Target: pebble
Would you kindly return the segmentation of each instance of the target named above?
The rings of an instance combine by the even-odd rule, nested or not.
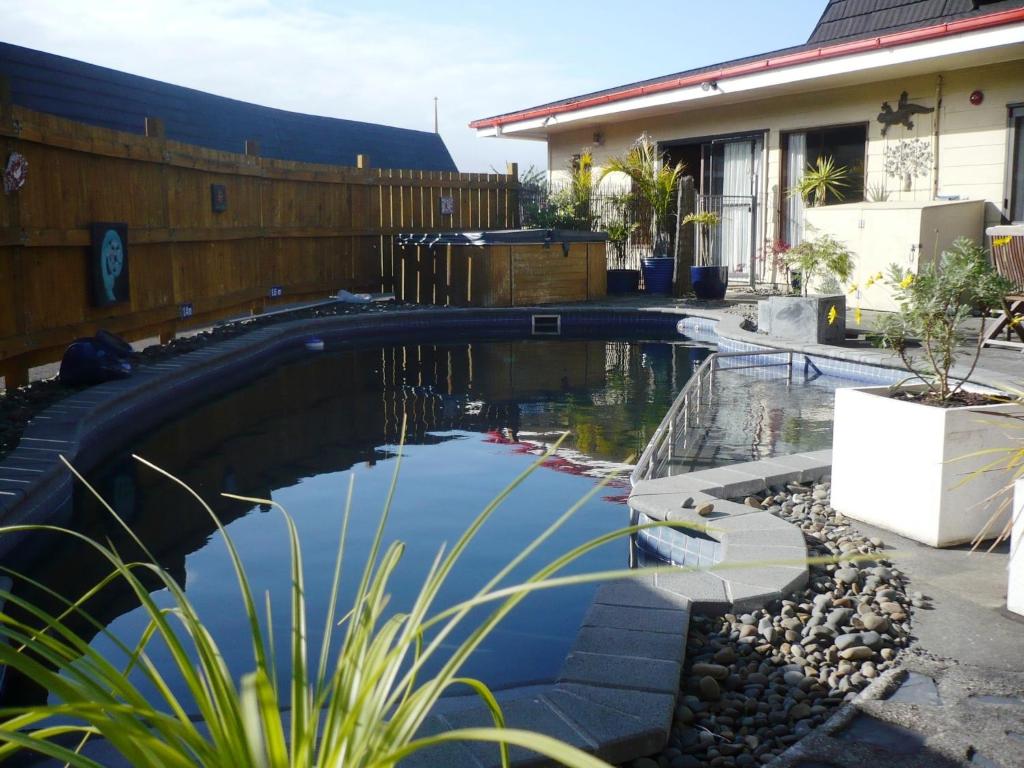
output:
[[[704,517],[708,517],[714,510],[714,504],[710,502],[704,502],[696,507],[696,512],[699,516]]]
[[[863,645],[846,648],[839,653],[840,657],[847,660],[864,660],[874,658],[874,652],[870,647]]]
[[[693,497],[688,497],[682,502],[681,507],[685,509],[689,509],[694,507],[694,501]]]
[[[834,573],[836,580],[842,584],[852,585],[858,582],[860,577],[860,571],[855,568],[841,568]]]
[[[699,679],[698,688],[702,699],[706,701],[716,701],[720,699],[721,695],[721,691],[720,687],[715,679],[709,676],[705,676]]]
[[[810,565],[806,588],[756,610],[714,618],[693,616],[687,648],[685,687],[675,711],[672,734],[664,752],[650,757],[659,768],[696,768],[702,766],[757,768],[768,763],[827,720],[837,707],[846,702],[895,663],[899,649],[907,645],[911,628],[907,614],[916,601],[929,608],[927,596],[904,593],[904,575],[884,558],[881,539],[869,540],[850,527],[828,505],[828,484],[819,483],[812,486],[792,485],[788,491],[744,498],[746,505],[765,509],[798,525],[804,531],[810,556],[833,556],[837,562]]]

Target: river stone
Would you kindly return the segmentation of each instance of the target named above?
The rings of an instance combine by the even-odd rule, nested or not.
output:
[[[848,660],[867,660],[874,657],[874,652],[871,648],[864,645],[859,645],[846,648],[840,652],[841,658]]]
[[[721,690],[715,679],[709,676],[705,676],[700,679],[698,686],[701,698],[706,701],[718,701],[721,696]]]
[[[850,567],[851,568],[842,568],[836,571],[834,575],[835,579],[842,584],[851,585],[857,583],[859,579],[860,573],[858,569]]]
[[[785,683],[790,686],[797,686],[801,684],[805,678],[804,673],[790,670],[784,673],[783,678]]]
[[[861,633],[846,633],[848,634],[839,635],[834,642],[835,647],[841,652],[857,645],[862,645],[861,638]]]
[[[714,510],[714,504],[710,502],[705,502],[696,507],[696,512],[699,516],[704,517],[708,517]]]
[[[681,507],[685,509],[689,509],[694,507],[694,501],[693,497],[688,497],[682,502]]]
[[[725,665],[735,662],[737,657],[735,650],[730,646],[724,646],[715,653],[713,658],[715,663]]]
[[[801,702],[794,705],[789,711],[790,718],[794,720],[801,720],[810,716],[811,715],[810,706],[805,703]]]
[[[692,674],[696,676],[707,676],[717,680],[723,680],[728,677],[729,671],[727,667],[719,664],[701,663],[695,663],[692,668]]]

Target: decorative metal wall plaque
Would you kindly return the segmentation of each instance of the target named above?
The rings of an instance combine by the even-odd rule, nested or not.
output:
[[[885,136],[892,125],[902,125],[908,129],[913,129],[912,116],[918,114],[928,114],[934,112],[936,108],[913,104],[908,102],[908,92],[902,91],[895,111],[888,102],[882,102],[881,111],[876,119],[882,124],[881,136]]]
[[[6,195],[19,191],[24,185],[27,179],[28,163],[24,156],[20,153],[16,152],[12,152],[9,157],[3,171],[3,188]]]
[[[217,213],[226,211],[228,206],[226,185],[220,184],[211,184],[211,205],[212,211]]]
[[[127,225],[123,223],[100,223],[91,224],[90,272],[93,305],[101,307],[129,301],[130,295],[127,243]]]

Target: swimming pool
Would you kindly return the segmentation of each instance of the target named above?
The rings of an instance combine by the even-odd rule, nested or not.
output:
[[[89,478],[179,581],[228,655],[227,664],[239,675],[250,668],[249,649],[232,646],[231,639],[245,635],[244,617],[223,545],[204,512],[180,490],[134,462],[129,453],[138,453],[186,481],[212,503],[242,553],[258,596],[269,589],[275,616],[288,615],[288,566],[284,524],[275,512],[216,497],[222,491],[274,499],[293,513],[303,542],[310,616],[322,616],[349,474],[356,475],[356,491],[341,605],[349,601],[391,479],[403,417],[408,423],[403,463],[387,535],[409,545],[393,587],[393,609],[407,608],[439,546],[453,542],[477,512],[564,431],[570,432],[562,450],[511,496],[469,548],[440,601],[449,604],[467,596],[609,471],[617,476],[517,573],[521,577],[578,543],[626,524],[627,456],[640,453],[676,393],[711,348],[656,340],[493,341],[348,347],[301,359],[168,423],[107,461]],[[575,587],[532,595],[504,621],[463,670],[498,687],[553,679],[572,642],[595,588]],[[57,541],[29,569],[29,575],[69,598],[101,578],[105,567],[65,541]],[[108,589],[89,608],[120,637],[137,638],[146,621],[128,593]],[[126,557],[132,547],[93,500],[79,491],[75,501],[73,527],[97,537],[109,536]],[[592,553],[575,565],[575,571],[621,568],[627,563],[628,542],[620,541]],[[7,696],[21,699],[45,696],[28,681],[12,679]],[[93,647],[110,651],[109,640],[97,636]],[[311,644],[316,645],[317,621],[310,619]],[[286,621],[275,628],[282,648]]]

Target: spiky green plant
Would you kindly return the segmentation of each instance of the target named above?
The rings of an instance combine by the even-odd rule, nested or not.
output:
[[[226,546],[236,576],[248,624],[254,669],[236,684],[215,641],[180,586],[111,507],[99,500],[145,555],[141,562],[126,562],[114,548],[53,524],[0,527],[0,536],[45,530],[77,538],[110,563],[110,575],[72,603],[33,580],[24,580],[67,607],[58,616],[47,612],[10,590],[0,590],[0,597],[29,617],[21,620],[0,609],[0,661],[48,688],[57,703],[9,708],[0,713],[0,761],[20,750],[31,750],[77,767],[98,765],[66,742],[101,737],[133,766],[313,767],[388,768],[418,750],[447,741],[474,740],[499,744],[504,763],[509,745],[524,747],[566,765],[590,768],[606,765],[601,760],[541,734],[505,728],[500,706],[484,682],[459,676],[460,667],[495,627],[530,591],[634,575],[629,569],[598,574],[557,575],[565,566],[596,547],[650,525],[619,529],[580,545],[543,567],[517,587],[500,584],[605,484],[599,484],[558,518],[469,599],[440,611],[434,606],[443,585],[463,551],[503,500],[555,450],[557,444],[491,501],[449,551],[440,550],[410,611],[386,617],[389,580],[403,554],[403,543],[384,544],[384,530],[395,489],[402,450],[352,606],[338,622],[336,612],[352,498],[350,481],[320,649],[308,648],[302,552],[292,517],[272,501],[224,494],[245,503],[271,504],[279,510],[287,527],[291,559],[291,622],[287,680],[280,680],[278,650],[273,645],[269,597],[261,616],[238,550],[213,511],[193,489],[143,459],[137,460],[185,489],[209,513]],[[84,605],[109,584],[119,580],[127,584],[148,616],[148,624],[136,642],[125,643],[89,614]],[[454,686],[468,686],[487,704],[495,725],[421,736],[420,730],[437,700]],[[70,627],[70,619],[82,620],[109,639],[122,656],[117,663],[104,657]],[[441,649],[474,608],[489,605],[494,609],[449,656]],[[174,662],[169,670],[158,669],[147,652],[155,638],[164,642]],[[198,712],[189,717],[189,702],[175,697],[166,674],[179,674]],[[169,594],[173,607],[162,608],[150,593],[154,581]],[[152,701],[129,679],[139,673],[159,694]],[[421,681],[427,662],[440,657],[441,671]]]
[[[676,192],[685,170],[685,164],[681,162],[671,165],[663,154],[659,152],[656,143],[645,133],[636,140],[625,155],[610,158],[606,160],[598,177],[599,184],[611,173],[621,173],[628,177],[636,194],[650,206],[649,220],[643,223],[653,235],[655,243],[667,243],[669,217],[676,198]]]
[[[824,206],[829,195],[840,201],[844,199],[842,190],[849,185],[848,179],[849,169],[845,166],[836,165],[833,156],[822,157],[818,156],[815,165],[808,164],[807,169],[804,174],[794,185],[790,190],[789,194],[793,196],[797,195],[813,207]]]
[[[710,266],[713,253],[713,235],[720,222],[720,216],[715,211],[690,212],[681,221],[682,225],[692,224],[696,227],[699,234],[700,246],[696,261],[698,266]]]

